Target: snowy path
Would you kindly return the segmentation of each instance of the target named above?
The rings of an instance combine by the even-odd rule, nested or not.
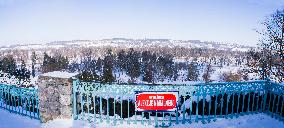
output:
[[[15,114],[10,113],[5,110],[0,109],[0,128],[92,128],[96,127],[101,128],[107,128],[112,127],[125,128],[129,127],[134,128],[138,127],[136,128],[154,127],[150,125],[133,124],[129,125],[127,123],[121,124],[114,126],[112,124],[108,124],[104,123],[97,125],[94,126],[93,124],[86,123],[82,121],[74,121],[71,119],[58,119],[44,124],[40,124],[39,120],[32,119]],[[178,128],[186,128],[190,127],[197,128],[282,128],[284,127],[284,123],[283,123],[268,116],[264,114],[256,114],[254,115],[249,115],[240,117],[236,119],[219,119],[215,122],[214,122],[207,124],[203,124],[200,122],[198,123],[173,125],[173,127]]]
[[[10,112],[6,110],[0,109],[0,128],[39,128],[41,125],[39,120],[32,119],[26,116],[22,116],[14,113],[10,113]]]

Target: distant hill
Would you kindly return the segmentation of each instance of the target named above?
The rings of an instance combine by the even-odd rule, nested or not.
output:
[[[50,48],[71,47],[87,47],[92,46],[90,47],[111,46],[122,46],[126,48],[135,47],[173,47],[178,46],[188,48],[205,48],[222,50],[235,51],[247,51],[252,48],[254,48],[254,47],[242,45],[234,44],[228,44],[216,42],[203,41],[197,40],[181,40],[159,39],[137,39],[115,38],[111,38],[113,39],[93,40],[83,40],[61,41],[57,41],[41,44],[22,44],[16,45],[2,46],[1,45],[0,50],[15,49],[41,49]]]

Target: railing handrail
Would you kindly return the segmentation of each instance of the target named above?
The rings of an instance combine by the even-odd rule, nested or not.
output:
[[[11,84],[12,85],[4,83],[0,83],[0,87],[2,85],[9,87],[11,86],[11,87],[24,90],[37,91],[39,90],[36,88],[31,88],[19,87],[15,85]]]
[[[151,86],[194,86],[211,85],[216,85],[233,84],[239,84],[254,83],[271,82],[273,81],[265,80],[259,80],[245,81],[229,82],[212,82],[208,83],[202,82],[198,83],[186,84],[150,84],[140,83],[142,84],[138,83],[105,83],[89,81],[80,81],[79,79],[76,79],[72,81],[79,82],[90,83],[94,84],[93,83],[101,85],[138,85],[142,86],[140,85]]]

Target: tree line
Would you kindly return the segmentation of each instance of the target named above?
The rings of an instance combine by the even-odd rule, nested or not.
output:
[[[186,62],[174,62],[174,57],[170,54],[159,55],[154,52],[146,51],[139,52],[131,48],[128,50],[122,50],[117,53],[113,53],[111,49],[109,49],[103,58],[94,58],[91,56],[87,56],[80,61],[82,62],[74,62],[69,65],[68,70],[72,72],[78,71],[82,73],[78,76],[81,80],[90,81],[94,80],[99,81],[105,83],[118,82],[115,78],[125,74],[131,78],[127,82],[131,83],[135,82],[135,79],[139,78],[143,81],[149,83],[155,83],[159,81],[164,81],[165,79],[173,81],[177,80],[179,70],[190,70],[188,72],[187,79],[194,81],[198,80],[199,71],[198,68],[198,64],[195,60],[189,64]]]

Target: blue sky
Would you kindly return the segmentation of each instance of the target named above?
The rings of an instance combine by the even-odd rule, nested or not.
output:
[[[185,40],[194,39],[210,41],[215,41],[235,43],[250,45],[254,45],[258,42],[259,36],[253,29],[261,27],[260,23],[267,15],[284,6],[284,0],[0,0],[0,45],[30,43],[39,43],[60,40],[71,40],[84,39],[92,40],[118,37],[133,38],[156,38],[179,39]]]

